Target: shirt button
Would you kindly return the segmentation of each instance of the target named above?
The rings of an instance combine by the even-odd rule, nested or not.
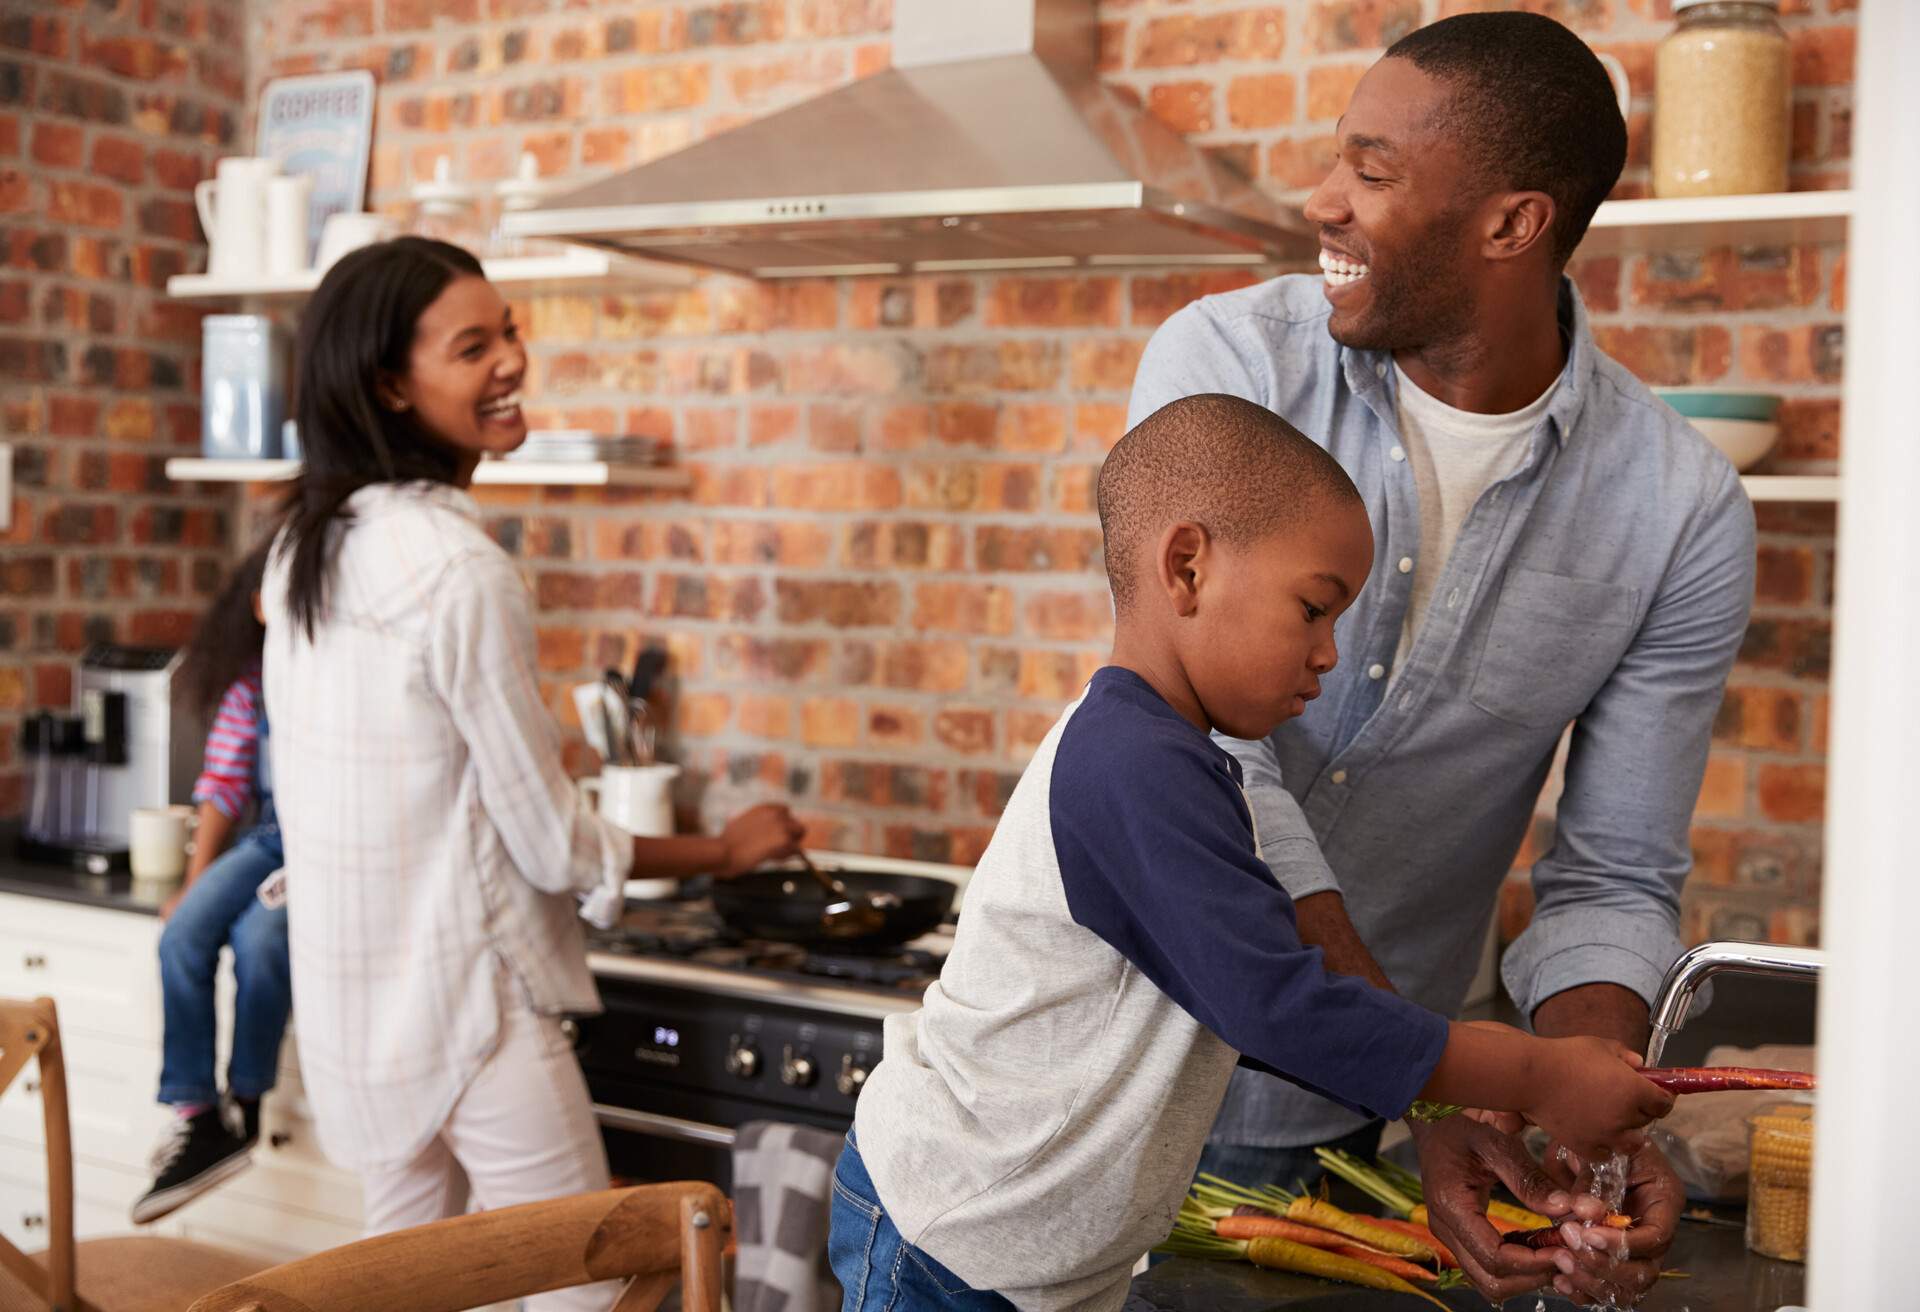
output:
[[[1396,445],[1390,450],[1389,455],[1390,459],[1395,462],[1404,462],[1406,458],[1406,454],[1404,450],[1401,446]]]
[[[1385,362],[1377,362],[1374,367],[1374,372],[1378,378],[1384,379],[1387,374],[1387,366]]]
[[[1398,563],[1399,572],[1406,574],[1412,572],[1414,565],[1412,557],[1402,557]]]
[[[1378,680],[1382,678],[1386,672],[1384,665],[1378,663],[1374,663],[1368,667],[1367,674],[1370,680]]]
[[[1330,781],[1337,785],[1341,785],[1345,783],[1348,776],[1347,771],[1342,770],[1335,770],[1330,776]]]
[[[1449,609],[1455,608],[1459,605],[1461,598],[1461,591],[1457,587],[1449,591],[1446,603]]]

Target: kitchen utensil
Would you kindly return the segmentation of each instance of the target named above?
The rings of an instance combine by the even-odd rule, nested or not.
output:
[[[302,273],[307,269],[310,249],[309,236],[309,212],[313,181],[310,175],[270,176],[265,185],[264,271],[270,276],[280,277]]]
[[[631,752],[631,702],[625,678],[618,670],[609,667],[603,671],[603,682],[610,695],[608,710],[608,740],[618,764],[631,765],[638,763]]]
[[[669,654],[666,648],[658,644],[648,644],[636,656],[633,671],[628,683],[629,695],[635,699],[643,700],[649,696],[651,689],[668,662]]]
[[[130,814],[130,869],[136,879],[153,883],[176,883],[184,876],[194,814],[191,808],[182,806],[136,808]]]
[[[630,697],[626,705],[626,735],[625,746],[630,765],[648,765],[654,762],[655,728],[646,702],[639,697]]]
[[[681,771],[677,764],[607,765],[598,776],[580,782],[582,793],[594,801],[599,815],[625,832],[644,837],[669,837],[674,831],[672,788]],[[630,879],[624,888],[627,897],[658,898],[670,896],[678,889],[678,881],[669,879]]]
[[[215,277],[239,280],[259,276],[265,268],[265,191],[268,180],[279,172],[275,159],[257,157],[228,157],[218,161],[215,178],[196,183],[193,196],[209,246],[209,273]]]
[[[808,877],[804,870],[784,866],[758,870],[732,880],[714,880],[711,895],[715,910],[727,927],[744,937],[796,943],[852,953],[879,951],[899,946],[937,927],[950,912],[958,886],[946,879],[861,869],[856,863],[825,868],[852,897],[866,897],[882,914],[882,922],[870,932],[844,938],[825,932],[821,911],[838,896]]]
[[[1695,418],[1690,423],[1731,461],[1739,471],[1745,472],[1759,463],[1772,449],[1778,437],[1778,423],[1747,420]]]
[[[836,899],[820,911],[821,927],[829,937],[842,938],[866,936],[880,930],[885,922],[885,912],[874,897],[869,895],[855,896],[838,880],[821,871],[803,850],[796,854],[803,868],[830,894]]]
[[[1709,418],[1760,421],[1771,421],[1775,419],[1783,399],[1778,393],[1731,391],[1721,389],[1676,387],[1654,389],[1657,396],[1684,417],[1691,419]]]
[[[324,273],[337,260],[354,249],[395,236],[397,228],[393,220],[384,214],[350,211],[331,214],[324,222],[315,261],[315,268]]]

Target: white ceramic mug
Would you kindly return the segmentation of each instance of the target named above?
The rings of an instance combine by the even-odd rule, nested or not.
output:
[[[351,251],[395,235],[398,226],[387,215],[360,211],[341,211],[328,216],[323,224],[314,267],[324,273],[337,260]]]
[[[655,764],[643,766],[605,766],[599,776],[581,781],[582,792],[597,801],[598,814],[618,827],[637,836],[666,837],[673,833],[672,787],[681,770],[677,764]],[[670,896],[678,886],[678,880],[638,879],[626,882],[626,896],[638,898],[660,898]]]
[[[1623,120],[1628,119],[1631,99],[1631,83],[1623,61],[1609,53],[1594,51],[1595,55],[1605,69],[1614,88],[1617,103]]]
[[[309,212],[313,183],[312,175],[298,174],[272,177],[265,184],[265,273],[274,276],[285,276],[305,272],[308,264],[308,242]]]
[[[134,878],[151,883],[177,883],[184,877],[195,814],[191,807],[177,806],[135,809],[130,814],[129,861]]]
[[[215,179],[199,181],[194,190],[196,206],[209,243],[209,273],[217,277],[238,279],[259,276],[266,268],[266,183],[279,172],[275,159],[254,157],[228,157],[217,162]]]

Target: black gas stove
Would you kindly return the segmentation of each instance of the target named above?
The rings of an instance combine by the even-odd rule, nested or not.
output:
[[[859,1091],[882,1051],[881,1026],[888,1015],[914,1010],[943,962],[951,931],[947,927],[896,951],[878,955],[843,955],[733,936],[704,898],[672,901],[630,901],[619,926],[589,935],[589,960],[607,1010],[578,1020],[575,1045],[600,1118],[615,1176],[638,1180],[700,1178],[731,1186],[729,1151],[737,1128],[754,1119],[796,1122],[838,1131],[849,1127]]]

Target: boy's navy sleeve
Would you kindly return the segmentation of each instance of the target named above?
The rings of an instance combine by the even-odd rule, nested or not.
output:
[[[1090,699],[1069,723],[1058,745],[1050,782],[1050,821],[1069,910],[1075,921],[1109,943],[1173,1000],[1252,1063],[1364,1114],[1391,1119],[1402,1116],[1430,1077],[1448,1040],[1448,1022],[1438,1014],[1360,980],[1327,972],[1320,950],[1300,943],[1291,900],[1275,882],[1255,850],[1251,820],[1230,758],[1184,723],[1143,715],[1138,707]]]

